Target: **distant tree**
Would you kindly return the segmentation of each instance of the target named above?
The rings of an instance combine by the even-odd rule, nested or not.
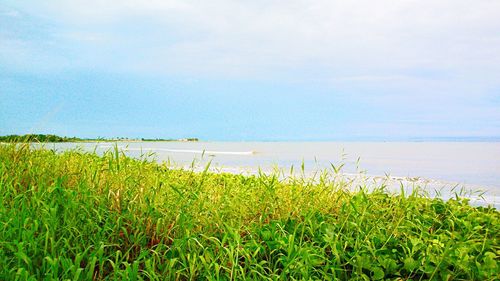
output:
[[[5,142],[68,142],[77,141],[81,140],[81,139],[74,137],[68,138],[70,137],[63,137],[51,134],[28,134],[24,135],[12,135],[0,136],[0,141]]]

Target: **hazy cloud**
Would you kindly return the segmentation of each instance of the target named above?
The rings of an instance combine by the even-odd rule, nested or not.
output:
[[[483,69],[500,75],[500,37],[499,2],[486,0],[472,1],[460,0],[430,1],[277,1],[104,1],[54,1],[10,3],[12,7],[23,10],[34,17],[60,25],[60,32],[67,32],[66,40],[82,41],[99,38],[107,43],[84,47],[110,56],[104,62],[118,62],[119,66],[130,70],[205,75],[266,76],[315,64],[325,70],[321,75],[328,76],[371,76],[375,75],[396,76],[403,70],[421,68],[458,75],[472,74]],[[127,61],[123,62],[122,54],[127,53]]]

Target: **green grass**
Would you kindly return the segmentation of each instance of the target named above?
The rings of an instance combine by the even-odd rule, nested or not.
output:
[[[116,150],[101,156],[80,151],[71,151],[60,154],[50,150],[34,150],[23,144],[0,145],[0,280],[88,280],[97,279],[124,280],[264,279],[281,280],[297,279],[412,280],[498,280],[500,248],[499,244],[500,214],[495,208],[472,207],[463,199],[444,201],[427,197],[419,191],[404,195],[390,195],[381,188],[358,188],[356,192],[345,182],[325,172],[315,181],[299,178],[282,180],[276,175],[246,176],[174,169],[146,160],[137,160],[126,157]]]

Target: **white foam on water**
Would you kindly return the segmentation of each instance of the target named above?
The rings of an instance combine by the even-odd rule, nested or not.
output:
[[[498,190],[498,186],[494,184],[471,184],[464,181],[458,182],[439,179],[435,179],[430,175],[420,177],[416,177],[386,174],[369,174],[365,172],[357,173],[347,173],[343,172],[338,175],[345,179],[352,182],[353,186],[363,186],[367,185],[379,186],[383,185],[391,192],[399,192],[403,187],[405,192],[411,192],[411,188],[415,186],[421,188],[425,191],[432,197],[440,197],[447,200],[456,196],[469,198],[472,205],[481,206],[492,206],[500,210],[500,194]],[[283,152],[276,148],[263,147],[257,148],[259,151],[259,157],[247,157],[255,154],[255,151],[233,151],[239,149],[237,148],[232,151],[217,151],[193,149],[179,149],[146,147],[140,148],[139,147],[131,148],[127,146],[101,145],[102,148],[111,148],[116,147],[123,151],[161,152],[193,154],[218,155],[227,155],[242,156],[236,167],[221,165],[225,161],[223,157],[217,165],[212,167],[214,172],[226,172],[238,174],[253,175],[261,171],[258,165],[262,163],[261,157],[267,157],[272,160],[266,151],[274,149],[285,156],[290,158],[287,151]],[[426,148],[433,153],[429,156],[411,155],[400,158],[406,161],[398,161],[398,157],[394,158],[394,164],[390,161],[384,164],[388,166],[407,165],[410,163],[416,163],[423,166],[422,163],[431,165],[430,169],[444,169],[444,172],[450,172],[454,166],[449,166],[449,157],[454,156],[451,154],[440,155],[445,158],[436,158],[439,165],[432,165],[435,162],[434,155],[438,149],[453,148],[448,150],[453,153],[456,149],[457,144],[454,143],[445,145],[439,144]],[[387,160],[381,156],[387,154],[392,155],[393,151],[389,150],[386,152],[371,155],[371,161]],[[470,148],[471,152],[462,157],[469,162],[475,159],[467,156],[476,150],[480,153],[484,148],[480,146]],[[491,165],[497,165],[497,161],[485,154],[480,154]],[[494,176],[489,166],[482,165],[480,171],[485,170],[486,176]],[[458,166],[455,170],[455,174],[459,175],[463,173],[462,166]],[[410,148],[419,145],[410,143],[404,145]],[[306,172],[306,176],[312,176],[315,172]],[[474,182],[475,178],[467,179],[468,182]],[[375,148],[379,148],[382,144],[374,144]],[[264,173],[273,171],[263,168]],[[294,146],[306,144],[296,144],[289,149],[298,148]],[[419,174],[417,169],[415,170],[411,174]],[[434,161],[426,162],[427,157]],[[404,169],[399,169],[405,173],[410,174]],[[171,157],[175,159],[175,155],[167,155]],[[200,170],[203,170],[205,166],[203,164]],[[359,149],[357,146],[351,149]],[[415,151],[408,149],[404,151]],[[446,170],[447,167],[451,167],[450,169]],[[432,144],[425,144],[429,146]]]
[[[252,155],[256,153],[253,151],[222,151],[200,150],[195,150],[177,149],[155,148],[131,148],[123,146],[119,146],[117,147],[121,150],[128,151],[160,151],[178,153],[204,154],[207,155]],[[99,147],[104,148],[112,148],[115,146],[107,145],[102,145]]]

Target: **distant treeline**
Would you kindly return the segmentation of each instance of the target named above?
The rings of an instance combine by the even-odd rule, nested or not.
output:
[[[167,139],[157,138],[155,139],[141,138],[141,141],[182,141],[195,142],[200,140],[197,138],[192,138],[174,139]]]
[[[63,137],[55,135],[49,134],[28,134],[24,135],[12,135],[0,136],[0,141],[3,142],[70,142],[81,141],[82,139],[74,137]]]
[[[63,137],[55,135],[49,134],[27,134],[25,135],[12,135],[0,136],[0,142],[79,142],[86,141],[84,142],[95,141],[182,141],[193,142],[198,141],[198,138],[171,139],[163,139],[159,138],[153,139],[145,139],[147,138],[135,139],[123,138],[123,137],[108,139],[103,138],[91,139],[85,139],[74,137]]]

